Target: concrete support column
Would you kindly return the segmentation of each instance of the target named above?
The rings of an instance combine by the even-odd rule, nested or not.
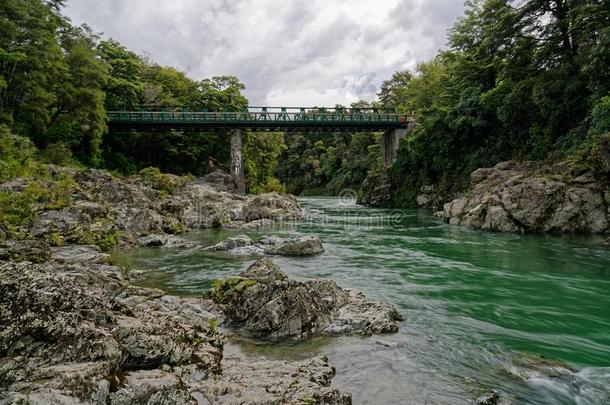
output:
[[[238,129],[230,129],[230,144],[231,174],[236,187],[236,192],[239,194],[245,194],[245,176],[243,163],[242,146],[242,140],[241,131]]]
[[[392,165],[395,161],[397,156],[398,149],[401,139],[405,138],[409,130],[405,128],[399,128],[387,132],[383,134],[382,141],[382,157],[383,167],[387,168]]]

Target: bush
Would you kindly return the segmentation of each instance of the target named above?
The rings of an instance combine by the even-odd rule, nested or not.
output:
[[[19,228],[30,223],[34,218],[37,205],[49,198],[49,190],[41,185],[39,182],[31,182],[22,192],[0,193],[0,235],[4,238],[10,238],[21,239],[26,236],[20,232]]]
[[[28,138],[23,137],[12,134],[6,127],[0,125],[0,181],[4,181],[11,178],[18,177],[27,177],[32,175],[40,169],[39,164],[35,161],[36,149],[32,143]]]
[[[71,148],[64,142],[59,142],[51,144],[41,151],[40,156],[44,162],[61,166],[70,166],[74,164],[74,162]]]
[[[258,185],[252,185],[250,188],[250,192],[253,194],[258,194],[270,192],[277,192],[281,194],[286,194],[286,189],[285,185],[280,182],[277,178],[273,177],[268,177],[265,183]]]
[[[192,176],[175,177],[161,172],[158,168],[152,167],[143,169],[138,173],[144,184],[164,193],[173,194],[181,188],[188,182],[192,180]]]
[[[590,134],[595,135],[600,135],[604,133],[610,132],[610,95],[600,99],[594,108],[592,112],[592,120],[591,125]]]

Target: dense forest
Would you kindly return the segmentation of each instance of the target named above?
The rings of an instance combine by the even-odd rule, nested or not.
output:
[[[487,0],[466,2],[466,14],[454,25],[449,34],[449,49],[428,62],[419,64],[416,72],[400,72],[383,85],[388,94],[380,102],[418,114],[418,132],[402,144],[397,163],[391,169],[393,188],[393,205],[413,205],[421,186],[432,185],[446,198],[464,189],[473,170],[505,160],[553,160],[564,159],[590,144],[610,128],[610,0],[531,0],[523,1]]]
[[[466,12],[449,32],[447,49],[428,62],[420,63],[415,71],[399,71],[383,83],[374,104],[417,114],[417,131],[402,143],[396,164],[390,169],[393,205],[413,205],[418,192],[423,185],[433,185],[447,198],[465,187],[471,170],[509,159],[563,159],[610,129],[610,0],[473,0],[466,2]],[[64,0],[4,0],[0,5],[0,123],[14,134],[30,138],[37,148],[37,158],[45,162],[101,167],[129,174],[153,165],[168,173],[202,175],[209,157],[228,162],[229,146],[225,133],[178,131],[161,133],[107,132],[105,111],[153,106],[204,108],[210,110],[239,110],[249,104],[242,92],[245,88],[237,77],[223,76],[196,81],[175,68],[158,65],[148,57],[136,54],[112,39],[102,39],[87,26],[75,27],[61,12]],[[335,194],[344,188],[359,188],[366,177],[380,172],[379,134],[373,133],[247,133],[244,147],[247,183],[251,191],[280,190],[308,194]]]
[[[238,111],[249,104],[242,92],[245,87],[236,77],[225,76],[196,81],[177,69],[156,64],[147,57],[135,54],[114,40],[103,40],[87,26],[75,27],[60,13],[65,1],[57,0],[8,0],[0,3],[0,123],[16,134],[29,138],[39,150],[38,158],[48,163],[101,167],[127,174],[135,173],[151,165],[170,173],[204,175],[207,159],[212,157],[221,162],[228,161],[229,147],[226,133],[179,131],[148,133],[127,133],[107,132],[106,111],[138,109],[142,106],[187,107],[200,109]],[[245,164],[250,190],[282,189],[273,175],[279,155],[283,149],[283,133],[261,134],[248,133],[245,138]]]

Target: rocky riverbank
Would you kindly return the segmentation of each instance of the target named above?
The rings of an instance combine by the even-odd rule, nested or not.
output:
[[[535,162],[518,162],[511,161],[501,163],[491,168],[477,169],[471,176],[472,187],[462,196],[445,205],[443,211],[436,214],[450,224],[465,226],[474,229],[504,232],[534,232],[602,234],[610,232],[610,188],[608,182],[590,171],[575,172],[571,165],[564,163],[550,166]]]
[[[217,282],[205,298],[184,298],[168,295],[164,291],[133,286],[137,276],[112,265],[112,256],[102,251],[113,247],[152,246],[191,248],[196,246],[179,235],[189,230],[222,227],[233,230],[262,230],[279,221],[298,218],[303,214],[295,198],[274,193],[255,196],[241,196],[225,191],[228,181],[218,173],[208,182],[157,173],[130,177],[116,177],[104,171],[71,169],[48,166],[48,175],[35,179],[15,179],[0,185],[0,192],[9,193],[18,199],[32,195],[32,188],[56,190],[59,184],[65,189],[62,198],[33,198],[25,221],[14,227],[5,227],[0,242],[0,399],[10,403],[103,403],[118,404],[137,403],[160,404],[207,403],[309,403],[351,404],[351,396],[330,386],[335,370],[324,357],[301,361],[270,361],[262,359],[223,358],[227,332],[268,339],[304,339],[316,335],[391,333],[397,331],[401,316],[389,305],[368,302],[361,293],[342,289],[330,280],[292,281],[269,260],[258,261],[238,276]],[[320,239],[314,236],[295,238],[263,237],[254,241],[245,235],[227,240],[210,248],[235,254],[235,249],[246,249],[255,255],[310,255],[324,252]]]
[[[298,218],[303,214],[294,197],[272,193],[255,196],[243,196],[226,192],[227,175],[216,173],[207,181],[203,181],[164,174],[152,170],[137,176],[118,177],[104,171],[94,170],[79,170],[48,165],[46,175],[35,179],[15,179],[0,185],[0,192],[9,193],[28,204],[28,212],[19,212],[25,219],[10,229],[3,230],[5,239],[32,239],[43,240],[53,245],[74,244],[95,244],[105,249],[117,246],[124,247],[141,245],[150,246],[170,245],[176,247],[187,243],[175,236],[190,230],[224,227],[234,229],[258,229],[272,226],[274,221],[286,221]],[[57,189],[61,189],[61,199],[55,195]],[[43,190],[52,190],[50,195]]]
[[[131,286],[127,274],[108,263],[108,256],[92,246],[73,246],[50,249],[40,242],[36,247],[32,242],[19,256],[40,262],[9,260],[0,264],[0,398],[9,403],[45,404],[50,403],[170,404],[201,403],[314,403],[351,404],[350,396],[329,386],[334,370],[325,358],[316,358],[300,362],[223,359],[224,334],[219,331],[216,310],[209,300],[169,296],[160,290]],[[15,255],[20,249],[13,246]]]

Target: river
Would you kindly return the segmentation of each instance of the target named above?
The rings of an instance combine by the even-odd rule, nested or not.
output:
[[[300,202],[308,214],[308,219],[267,233],[288,234],[317,234],[322,240],[327,252],[317,257],[274,259],[289,276],[299,279],[332,278],[341,286],[362,290],[371,300],[392,302],[406,317],[398,334],[375,337],[320,338],[301,343],[271,344],[234,338],[225,348],[226,356],[262,356],[275,359],[300,359],[324,354],[338,370],[332,384],[351,393],[355,404],[465,404],[492,387],[514,403],[547,404],[610,404],[610,250],[601,246],[601,239],[593,237],[493,234],[446,225],[424,210],[384,210],[361,207],[340,198],[301,198]],[[132,268],[146,270],[146,285],[160,287],[178,295],[197,296],[210,286],[212,280],[236,274],[252,260],[228,258],[199,250],[178,250],[145,248],[126,252],[121,260]],[[572,375],[550,378],[519,367],[540,356],[573,368]],[[208,245],[235,234],[227,231],[206,231],[190,234],[189,238]]]

